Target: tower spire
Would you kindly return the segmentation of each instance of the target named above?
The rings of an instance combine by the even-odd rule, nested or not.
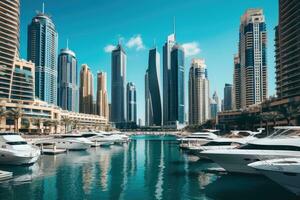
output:
[[[65,48],[69,49],[69,40],[68,37],[66,43],[67,41],[67,47]]]
[[[174,15],[173,20],[173,34],[176,35],[176,19]]]
[[[45,8],[45,3],[43,1],[42,6],[42,14],[44,14]]]

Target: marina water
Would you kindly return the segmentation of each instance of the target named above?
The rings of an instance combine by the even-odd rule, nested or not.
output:
[[[171,136],[134,136],[131,142],[122,146],[116,145],[105,148],[93,148],[87,151],[77,151],[54,156],[45,155],[41,156],[39,162],[31,166],[21,166],[17,167],[11,166],[0,166],[0,170],[12,171],[14,174],[14,179],[0,183],[0,199],[6,200],[15,199],[21,200],[36,199],[40,200],[61,199],[75,200],[79,199],[138,200],[171,199],[169,200],[186,199],[228,199],[233,200],[244,199],[297,199],[292,194],[286,191],[276,184],[262,176],[237,175],[228,175],[230,174],[217,175],[205,172],[202,170],[212,167],[218,167],[217,165],[206,160],[201,160],[180,150],[175,137]]]

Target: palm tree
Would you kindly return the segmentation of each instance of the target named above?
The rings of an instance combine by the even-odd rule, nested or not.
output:
[[[79,125],[79,120],[75,119],[72,121],[73,127],[73,129],[77,129],[78,123]]]
[[[54,126],[55,130],[55,134],[57,134],[57,130],[59,123],[59,121],[57,120],[52,120],[52,126]]]
[[[3,125],[1,123],[2,119],[6,117],[8,114],[8,113],[5,107],[3,106],[1,106],[0,109],[0,125]],[[2,128],[1,126],[0,129]]]
[[[20,107],[16,107],[18,108],[11,109],[9,113],[13,118],[14,120],[14,130],[15,132],[19,132],[19,119],[22,118],[23,114],[23,112],[21,108]]]
[[[279,109],[279,111],[282,115],[285,119],[286,118],[288,126],[289,125],[291,125],[291,120],[296,117],[299,113],[299,110],[300,106],[295,104],[296,103],[290,103],[290,104],[283,106]]]
[[[65,128],[65,135],[67,131],[67,127],[71,122],[70,118],[66,116],[63,116],[61,120],[62,124],[64,124]]]
[[[38,127],[39,131],[41,131],[41,123],[45,122],[44,121],[43,119],[39,118],[32,118],[33,124]]]

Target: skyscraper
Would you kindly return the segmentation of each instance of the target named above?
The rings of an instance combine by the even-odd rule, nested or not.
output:
[[[58,35],[55,29],[55,25],[49,16],[44,13],[44,12],[39,13],[33,18],[31,23],[28,27],[28,36],[27,55],[27,59],[35,63],[35,93],[38,98],[51,104],[57,104],[57,55],[58,39]]]
[[[93,101],[93,76],[87,64],[83,64],[81,68],[80,75],[80,79],[79,98],[79,112],[82,113],[90,114],[94,114]]]
[[[240,60],[237,54],[236,56],[235,54],[234,59],[234,69],[233,86],[233,109],[240,109],[241,107],[241,73],[241,69]]]
[[[241,87],[240,91],[241,99],[241,107],[244,108],[250,105],[259,103],[263,101],[267,98],[267,65],[266,54],[267,36],[265,20],[262,9],[248,9],[245,13],[241,18],[240,30],[239,49],[239,56],[241,72]]]
[[[221,110],[221,100],[218,95],[216,91],[213,93],[212,99],[215,101],[217,108],[217,112],[220,112]]]
[[[232,105],[232,98],[233,88],[232,84],[230,84],[226,83],[224,89],[224,109],[225,111],[230,110],[234,109],[233,108]]]
[[[134,83],[130,82],[127,85],[127,118],[127,122],[137,122],[137,112],[136,95],[136,87]]]
[[[218,105],[214,99],[212,97],[210,100],[210,119],[216,119],[218,111]]]
[[[166,124],[170,121],[170,104],[171,106],[170,98],[170,94],[172,89],[171,86],[171,51],[173,47],[175,44],[175,33],[170,35],[167,38],[167,40],[163,47],[163,123]]]
[[[121,45],[122,44],[118,44],[116,48],[112,51],[111,64],[111,97],[111,121],[117,123],[126,122],[126,116],[127,118],[126,109],[126,58],[126,54],[124,50]]]
[[[160,88],[161,90],[160,79],[160,55],[156,48],[154,48],[149,50],[148,68],[145,77],[145,124],[148,126],[161,126],[162,124],[162,112],[161,93]]]
[[[188,94],[189,100],[189,124],[201,124],[208,120],[210,116],[210,109],[209,86],[209,82],[207,76],[207,71],[205,63],[206,62],[202,59],[193,59],[191,65],[189,73],[189,96]]]
[[[299,43],[300,39],[300,28],[299,24],[300,18],[300,0],[279,0],[279,23],[276,29],[275,50],[276,64],[276,87],[277,95],[280,99],[293,97],[300,95],[300,74],[298,73],[300,69],[300,47]]]
[[[168,123],[171,124],[177,123],[182,124],[184,124],[185,120],[185,96],[184,71],[185,70],[184,65],[184,50],[180,45],[176,44],[175,44],[172,49],[171,54],[171,62],[170,79],[171,77],[170,86],[170,92],[169,96],[170,102],[169,108],[170,118]]]
[[[96,99],[97,114],[106,118],[107,119],[109,119],[108,101],[107,86],[107,76],[105,72],[98,72],[97,75],[97,101]]]
[[[78,78],[78,73],[77,62],[76,57],[74,52],[72,51],[67,47],[68,48],[63,49],[62,48],[58,57],[58,104],[62,109],[67,110],[74,112],[78,112],[79,108],[79,102],[78,104],[79,99]]]

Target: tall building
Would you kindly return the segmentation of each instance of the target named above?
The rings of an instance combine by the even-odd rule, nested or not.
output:
[[[213,94],[212,98],[215,102],[217,106],[217,112],[220,112],[221,110],[221,100],[218,95],[216,91],[213,93]]]
[[[277,95],[280,99],[293,97],[300,95],[300,76],[299,72],[300,68],[300,47],[299,43],[300,39],[300,28],[299,24],[300,18],[300,0],[279,0],[279,23],[276,29],[275,50],[276,64],[276,87]]]
[[[80,75],[80,79],[79,98],[79,112],[82,113],[90,114],[94,114],[93,97],[93,76],[87,64],[83,64],[81,68]]]
[[[241,74],[241,87],[240,91],[241,109],[251,105],[259,103],[263,101],[267,98],[267,63],[266,56],[267,36],[265,20],[262,9],[248,9],[245,13],[241,18],[240,30],[239,49],[239,58]]]
[[[184,124],[185,122],[185,94],[184,69],[185,71],[184,62],[184,50],[180,45],[176,44],[175,44],[172,49],[171,54],[171,63],[170,80],[171,78],[170,85],[170,92],[169,97],[170,101],[169,110],[170,117],[169,115],[169,120],[167,123],[171,125],[176,124]]]
[[[106,118],[107,119],[109,119],[109,113],[108,102],[107,85],[107,76],[105,72],[98,72],[97,75],[97,101],[96,99],[97,114]]]
[[[0,2],[0,34],[1,38],[0,43],[0,73],[1,71],[0,81],[1,85],[0,90],[0,98],[5,98],[10,99],[10,88],[12,75],[14,68],[14,64],[15,60],[19,57],[19,41],[20,9],[20,4],[19,0],[5,0]]]
[[[38,98],[51,104],[57,104],[57,55],[58,39],[58,35],[53,22],[49,16],[43,12],[37,14],[32,20],[28,27],[28,36],[27,55],[27,59],[35,63],[35,93]]]
[[[67,110],[74,112],[78,112],[79,110],[79,99],[78,78],[78,72],[76,56],[74,52],[72,51],[67,47],[68,48],[63,49],[62,48],[58,57],[58,101],[57,103],[62,109]]]
[[[218,111],[218,105],[216,101],[212,98],[211,100],[210,98],[210,119],[216,119]]]
[[[149,50],[148,68],[145,77],[145,124],[148,126],[161,126],[162,124],[162,111],[161,94],[160,73],[160,55],[156,48],[154,48]]]
[[[127,85],[127,118],[127,122],[137,122],[137,112],[136,95],[136,87],[134,83],[130,82]]]
[[[126,58],[126,54],[124,50],[121,45],[122,44],[118,44],[118,46],[112,51],[111,64],[111,117],[111,121],[117,123],[126,122],[126,116],[127,118],[126,109]]]
[[[224,89],[224,103],[223,107],[224,111],[232,110],[233,109],[232,100],[233,88],[232,84],[230,84],[226,83]]]
[[[171,86],[171,53],[172,49],[175,44],[175,34],[172,34],[167,37],[167,40],[163,47],[163,123],[164,125],[168,123],[170,120],[170,104],[171,106],[170,98],[170,94],[172,89]]]
[[[237,54],[236,56],[235,54],[234,59],[234,69],[233,86],[233,109],[240,109],[241,107],[241,69],[240,60]]]
[[[189,96],[188,94],[189,100],[189,124],[201,124],[208,120],[210,116],[210,109],[209,86],[209,81],[207,75],[207,71],[205,63],[206,62],[202,59],[193,59],[191,65],[189,73]]]

